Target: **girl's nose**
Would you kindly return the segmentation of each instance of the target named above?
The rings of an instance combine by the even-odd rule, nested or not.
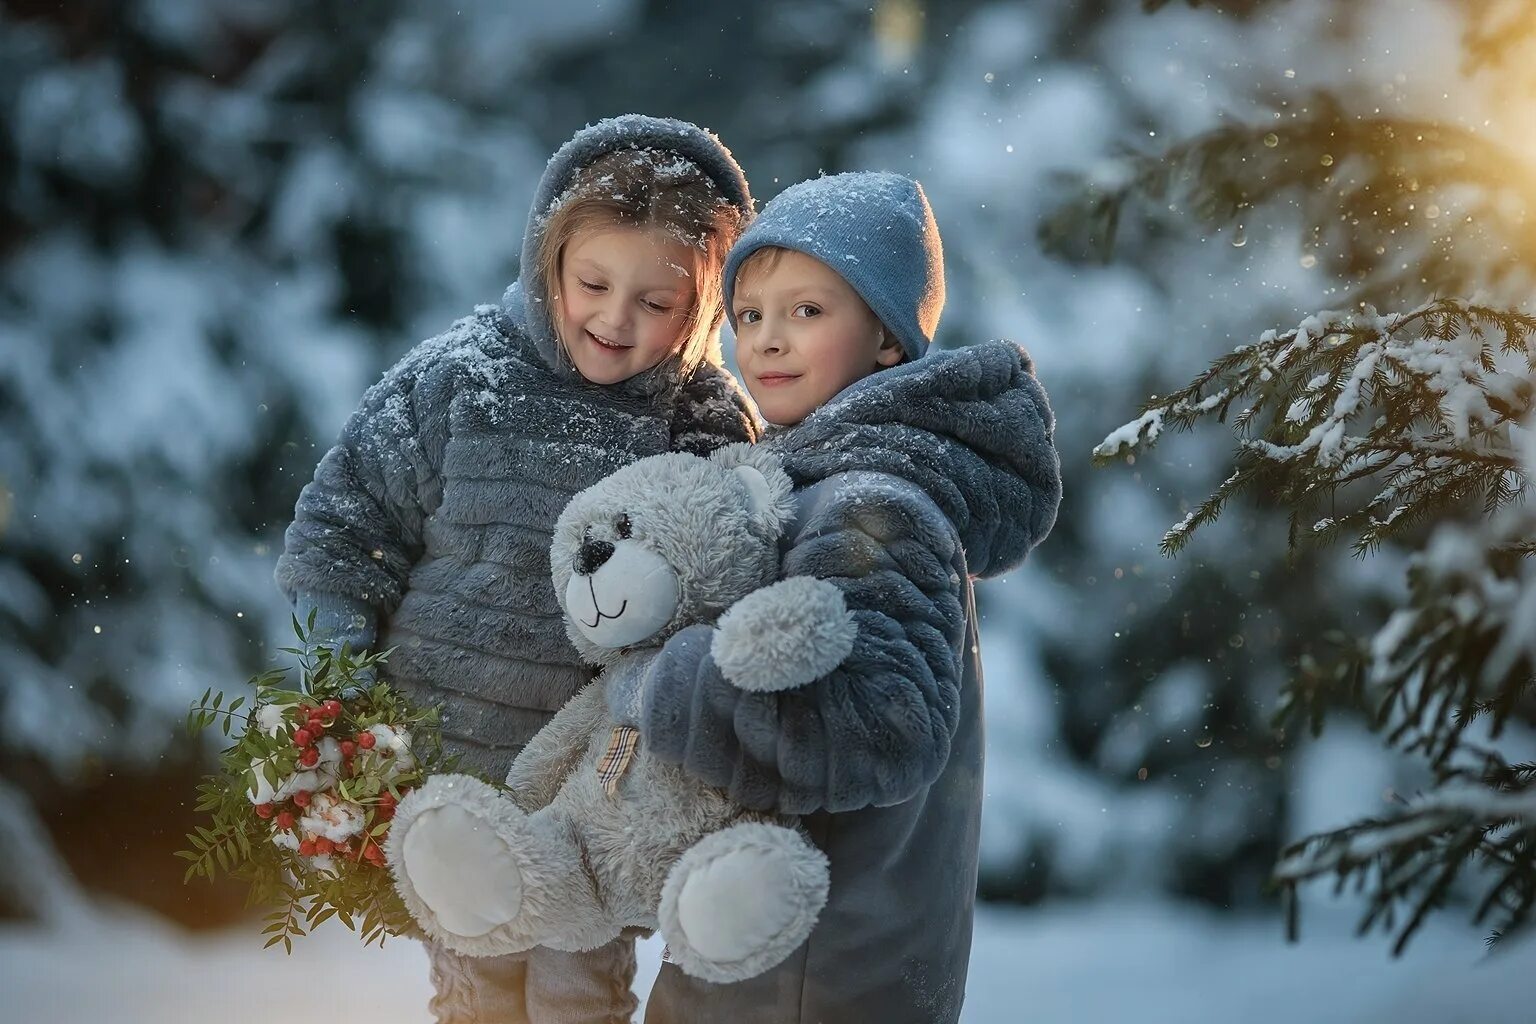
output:
[[[618,330],[628,329],[633,312],[631,301],[616,295],[609,295],[602,309],[602,319],[606,325]]]

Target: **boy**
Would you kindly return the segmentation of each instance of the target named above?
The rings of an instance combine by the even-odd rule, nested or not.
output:
[[[609,690],[614,714],[635,720],[648,747],[749,807],[798,814],[831,863],[830,899],[808,941],[778,968],[738,984],[710,986],[665,963],[648,1003],[647,1024],[717,1021],[927,1024],[958,1020],[969,953],[976,873],[982,773],[981,682],[970,579],[1012,569],[1050,531],[1061,495],[1052,413],[1022,349],[1004,342],[928,354],[944,298],[942,246],[921,186],[895,174],[826,176],[794,186],[769,203],[731,251],[725,270],[726,311],[737,333],[737,358],[745,384],[771,428],[763,443],[779,454],[797,487],[798,516],[786,539],[782,575],[812,575],[837,582],[858,629],[854,649],[837,670],[807,686],[775,693],[740,691],[723,678],[713,659],[730,657],[705,625],[677,633],[633,687]]]

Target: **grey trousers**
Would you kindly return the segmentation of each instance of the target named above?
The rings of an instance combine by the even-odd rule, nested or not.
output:
[[[426,944],[435,994],[429,1005],[437,1024],[629,1024],[639,1003],[632,990],[636,967],[634,938],[626,935],[594,950],[572,954],[538,947],[524,954],[481,958],[464,956],[428,940]]]

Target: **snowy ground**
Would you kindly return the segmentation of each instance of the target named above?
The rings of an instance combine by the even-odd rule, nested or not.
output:
[[[1449,920],[1433,923],[1402,962],[1392,962],[1381,940],[1354,940],[1344,913],[1311,905],[1303,944],[1287,947],[1274,919],[1234,920],[1173,904],[1102,904],[1037,911],[984,908],[978,918],[965,1024],[1077,1024],[1081,1022],[1212,1022],[1338,1024],[1449,1024],[1530,1019],[1531,946],[1490,958],[1483,955],[1478,935]],[[295,947],[295,956],[260,950],[253,930],[193,938],[131,913],[95,913],[52,928],[0,926],[0,1019],[48,1024],[204,1024],[215,1020],[228,1024],[308,1024],[346,1019],[403,1024],[426,1024],[429,988],[424,957],[412,942],[364,949],[343,928],[327,926]],[[654,940],[642,947],[642,987],[654,976],[661,947]]]

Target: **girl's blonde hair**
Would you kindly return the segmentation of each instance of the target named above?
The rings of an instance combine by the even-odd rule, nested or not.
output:
[[[722,279],[725,257],[744,226],[745,212],[725,198],[716,183],[691,161],[672,152],[655,149],[626,149],[609,152],[578,171],[547,217],[540,248],[540,270],[551,299],[557,302],[562,258],[569,243],[583,231],[613,227],[658,228],[693,251],[694,299],[678,356],[684,378],[712,356],[712,342],[724,316]],[[552,307],[552,322],[558,327],[560,316]],[[565,351],[565,340],[560,338],[561,351]]]

